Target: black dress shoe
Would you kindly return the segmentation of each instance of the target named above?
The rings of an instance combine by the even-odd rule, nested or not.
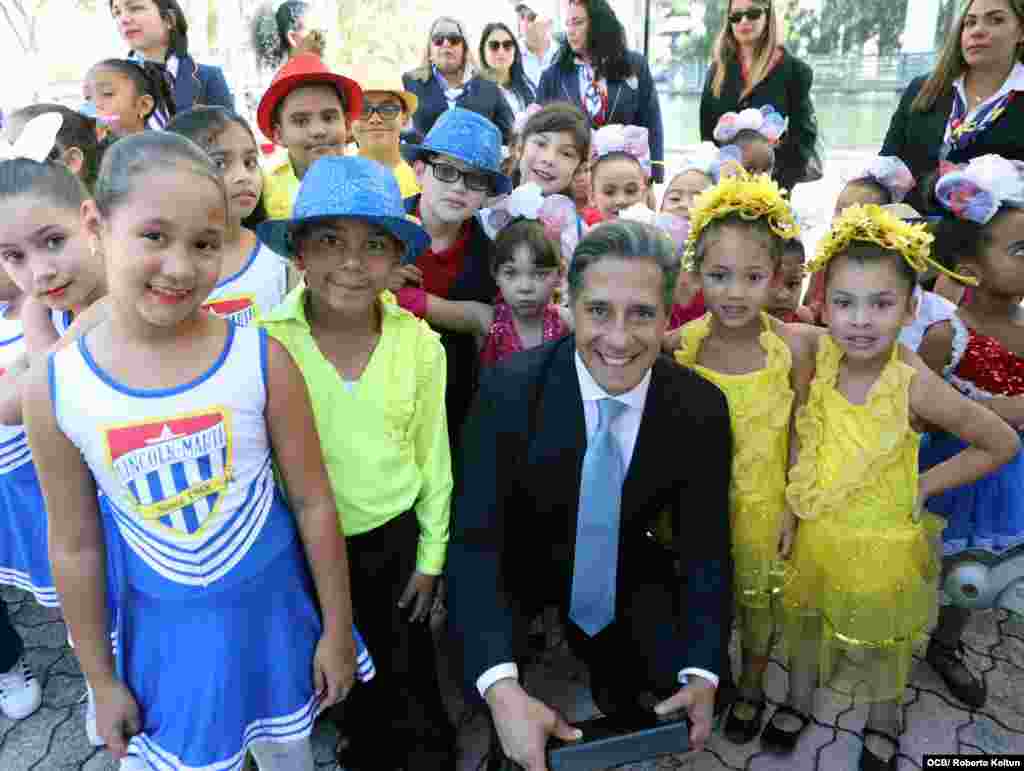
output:
[[[782,754],[789,754],[793,752],[800,737],[812,720],[809,716],[786,705],[777,708],[772,717],[765,726],[761,734],[761,743],[765,749]],[[779,728],[775,721],[779,715],[790,715],[800,721],[800,727],[794,731]]]
[[[763,698],[758,702],[753,702],[743,699],[739,699],[733,703],[732,708],[726,721],[723,732],[726,738],[731,742],[737,744],[746,744],[753,740],[761,731],[762,718],[767,704]],[[737,707],[743,707],[753,712],[749,718],[740,718],[737,714]]]
[[[971,673],[964,660],[962,642],[956,647],[950,647],[933,637],[930,641],[927,650],[926,659],[930,665],[940,676],[953,696],[973,709],[983,708],[987,698],[987,688],[985,682]]]
[[[860,758],[859,767],[860,771],[897,771],[898,767],[897,757],[899,753],[900,744],[898,739],[887,733],[870,728],[864,728],[864,735],[865,741]],[[883,760],[868,749],[866,740],[869,735],[877,736],[891,743],[894,749],[893,753],[888,760]]]

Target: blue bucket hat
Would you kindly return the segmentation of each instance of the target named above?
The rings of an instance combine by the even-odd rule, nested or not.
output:
[[[502,160],[502,138],[499,130],[491,121],[479,114],[462,108],[453,108],[442,113],[420,145],[406,144],[401,146],[402,154],[410,164],[427,154],[443,154],[464,162],[474,168],[487,173],[492,177],[497,195],[512,192],[511,179],[502,173],[500,167]]]
[[[402,263],[411,263],[430,245],[431,237],[417,222],[406,214],[398,184],[392,172],[377,162],[361,157],[325,157],[314,162],[307,171],[301,183],[290,219],[266,221],[257,227],[257,235],[269,248],[281,255],[294,256],[295,251],[291,233],[298,226],[319,220],[350,217],[368,221],[385,228],[405,245]]]

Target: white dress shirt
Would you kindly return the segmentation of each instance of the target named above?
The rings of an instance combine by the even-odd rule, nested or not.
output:
[[[630,391],[614,396],[607,393],[594,379],[577,350],[575,357],[575,363],[583,404],[588,443],[596,433],[599,420],[598,399],[612,398],[625,404],[628,408],[617,417],[610,430],[620,450],[625,472],[627,475],[636,443],[651,379],[651,371],[647,373],[640,383]],[[516,664],[510,662],[496,665],[485,671],[475,682],[482,698],[490,686],[500,680],[509,678],[518,679],[518,669]],[[717,687],[719,680],[715,674],[698,668],[684,668],[678,675],[679,682],[685,686],[689,673],[706,678]]]
[[[525,37],[520,37],[519,42],[522,62],[525,73],[535,90],[539,88],[540,80],[543,73],[552,63],[560,47],[554,38],[550,38],[548,47],[543,56],[539,56],[528,48]]]

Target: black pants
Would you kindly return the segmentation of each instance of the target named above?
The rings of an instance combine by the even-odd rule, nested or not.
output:
[[[410,608],[400,609],[396,605],[415,567],[419,530],[415,514],[410,511],[371,532],[347,538],[354,620],[376,664],[376,677],[368,683],[359,683],[344,704],[344,729],[351,743],[346,758],[354,768],[387,770],[399,768],[447,771],[454,767],[455,737],[440,694],[432,636],[426,622],[409,623]]]
[[[24,648],[22,639],[11,623],[6,603],[0,598],[0,674],[11,670],[23,654]]]

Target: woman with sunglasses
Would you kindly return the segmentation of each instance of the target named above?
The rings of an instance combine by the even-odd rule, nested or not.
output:
[[[783,48],[781,33],[771,0],[732,0],[727,5],[722,29],[713,48],[713,55],[700,105],[701,141],[713,141],[715,127],[723,114],[769,105],[789,119],[788,129],[777,146],[774,178],[781,187],[791,190],[795,184],[820,178],[820,157],[817,152],[818,128],[811,96],[812,72],[810,66]]]
[[[513,112],[495,80],[480,74],[462,24],[454,18],[441,16],[431,25],[423,65],[404,74],[402,78],[405,90],[415,95],[420,103],[413,118],[416,134],[421,138],[427,134],[441,114],[456,107],[476,112],[489,120],[499,128],[504,143],[508,144],[511,138],[514,119]]]
[[[536,92],[525,73],[522,56],[518,43],[511,31],[504,23],[496,22],[487,25],[482,33],[479,49],[480,60],[483,64],[483,73],[497,82],[514,115],[524,113],[527,107],[535,101]]]
[[[542,104],[567,101],[581,108],[588,117],[594,129],[613,124],[642,126],[648,130],[652,164],[652,181],[663,182],[664,138],[659,98],[646,60],[642,54],[628,49],[625,30],[607,0],[562,0],[566,36],[552,64],[543,74],[537,91],[537,103]]]

